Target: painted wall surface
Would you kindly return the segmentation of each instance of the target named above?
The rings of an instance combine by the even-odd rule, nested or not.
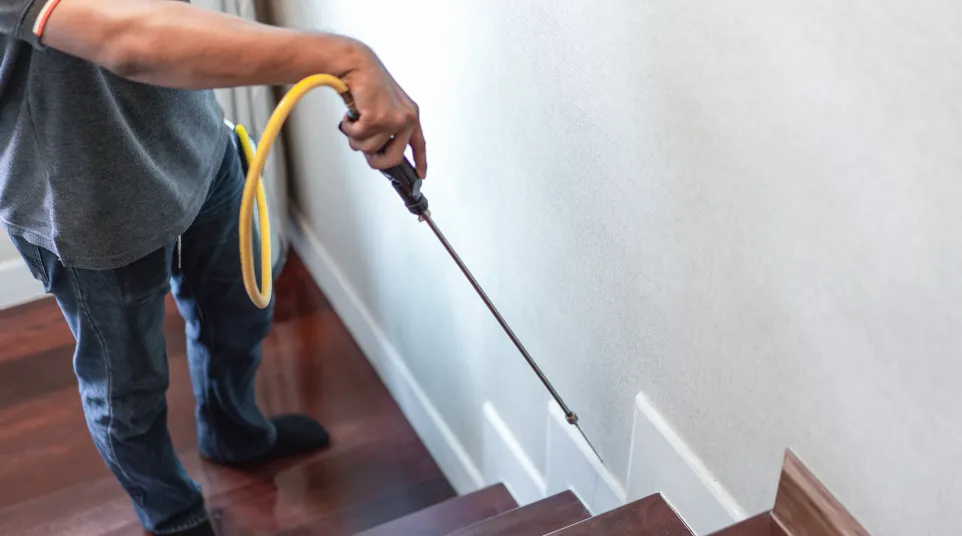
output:
[[[962,219],[962,3],[945,0],[855,0],[702,2],[461,0],[455,2],[350,0],[276,1],[279,19],[290,25],[334,30],[367,40],[422,106],[432,168],[425,188],[437,220],[572,407],[613,473],[626,475],[634,396],[642,391],[749,512],[770,508],[784,448],[791,446],[874,534],[944,534],[944,527],[962,527],[961,407],[957,386],[962,373]],[[321,93],[302,103],[291,124],[297,203],[473,458],[482,460],[482,405],[490,401],[542,471],[547,396],[425,227],[408,215],[386,182],[350,151],[334,127],[343,110],[336,96]]]
[[[8,234],[4,232],[0,232],[0,263],[12,260],[19,259],[20,257],[15,247]]]
[[[40,298],[44,295],[43,285],[36,281],[27,265],[22,259],[13,243],[6,233],[0,233],[0,283],[0,310]]]

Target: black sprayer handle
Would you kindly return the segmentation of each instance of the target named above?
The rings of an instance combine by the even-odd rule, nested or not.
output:
[[[405,156],[400,165],[382,171],[383,175],[390,180],[392,185],[404,202],[409,211],[413,214],[420,216],[425,215],[428,211],[428,200],[421,192],[422,179],[419,177],[415,168]]]
[[[418,175],[416,169],[405,156],[399,165],[380,171],[384,176],[389,179],[393,187],[399,195],[407,208],[413,215],[422,216],[428,214],[428,200],[421,192],[422,179]],[[347,120],[356,121],[361,117],[354,104],[352,97],[349,92],[341,95],[348,107]]]

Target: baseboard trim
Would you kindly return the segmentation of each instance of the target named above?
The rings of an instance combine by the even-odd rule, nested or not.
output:
[[[710,534],[747,518],[746,513],[697,456],[652,405],[643,394],[639,394],[636,398],[631,450],[627,483],[627,497],[629,501],[660,492],[696,534]]]
[[[626,496],[624,488],[619,481],[604,465],[578,430],[567,422],[564,412],[556,402],[550,401],[547,407],[548,411],[547,462],[547,493],[554,494],[566,490],[571,490],[576,494],[592,515],[599,515],[626,504]]]
[[[547,497],[547,488],[544,477],[537,468],[511,431],[490,402],[486,402],[482,409],[484,417],[483,446],[484,459],[482,473],[487,484],[503,483],[519,504],[523,506]]]
[[[0,287],[0,310],[20,305],[43,298],[45,294],[42,284],[35,279],[26,263],[20,259],[13,259],[0,263],[0,279],[3,283]]]
[[[447,478],[459,494],[469,493],[484,486],[482,474],[458,439],[414,377],[397,350],[374,320],[372,315],[312,229],[306,218],[291,204],[289,232],[292,246],[298,253],[317,284],[321,288],[352,335]]]
[[[490,402],[484,404],[483,413],[485,417],[483,474],[486,484],[503,483],[522,506],[565,491],[572,491],[581,501],[592,515],[604,513],[625,504],[625,490],[618,480],[604,465],[577,430],[567,422],[560,407],[553,401],[546,405],[547,433],[544,445],[546,465],[543,473],[537,468],[526,451]]]

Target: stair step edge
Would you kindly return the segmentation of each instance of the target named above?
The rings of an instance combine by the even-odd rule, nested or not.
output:
[[[498,484],[465,495],[454,497],[399,518],[371,528],[355,536],[444,536],[452,532],[515,509],[518,505],[503,484]]]
[[[557,530],[574,524],[589,518],[591,516],[579,499],[570,490],[513,510],[464,528],[452,533],[447,536],[492,536],[504,534],[515,536],[543,536]]]
[[[775,520],[770,512],[765,512],[754,517],[742,521],[727,528],[714,533],[710,536],[787,536],[787,534]]]
[[[694,536],[694,534],[683,520],[660,494],[654,494],[570,526],[549,534],[549,536],[593,536],[601,534],[608,536]]]

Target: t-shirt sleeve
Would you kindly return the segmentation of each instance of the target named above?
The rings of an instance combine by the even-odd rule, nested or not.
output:
[[[0,32],[6,37],[11,37],[25,41],[38,48],[42,48],[41,40],[43,27],[50,10],[55,6],[58,0],[0,0]]]

